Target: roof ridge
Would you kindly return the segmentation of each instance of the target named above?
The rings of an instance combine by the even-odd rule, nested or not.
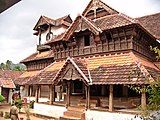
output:
[[[137,19],[139,19],[145,17],[153,16],[159,14],[160,14],[160,12],[158,12],[156,13],[150,14],[139,17],[134,18]]]
[[[119,13],[119,12],[111,7],[101,0],[90,0],[90,1],[87,5],[82,13],[82,15],[86,15],[84,14],[88,11],[87,10],[90,6],[91,5],[97,2],[103,4],[101,5],[106,11],[106,7],[110,9],[111,10],[113,11],[111,12]]]
[[[88,20],[85,16],[81,15],[80,15],[83,19],[87,21],[91,26],[92,24],[92,28],[93,26],[97,31],[102,32],[102,30],[97,26],[93,25],[93,23]],[[94,22],[94,21],[93,20],[93,22]]]
[[[121,13],[117,14],[123,17],[133,23],[138,23],[139,21],[134,18],[131,17],[123,13]]]

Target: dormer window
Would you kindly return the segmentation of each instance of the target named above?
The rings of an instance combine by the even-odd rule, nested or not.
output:
[[[90,35],[85,35],[84,38],[84,46],[90,46]]]

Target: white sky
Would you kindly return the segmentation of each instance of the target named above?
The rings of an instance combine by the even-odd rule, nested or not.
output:
[[[72,18],[75,18],[78,13],[82,13],[82,12],[85,8],[89,2],[91,0],[22,0],[22,1],[0,14],[0,63],[5,61],[9,59],[15,63],[21,62],[20,61],[36,51],[36,46],[37,40],[35,36],[33,34],[33,28],[41,15],[45,15],[54,19],[55,18],[61,17],[67,14],[70,14]],[[160,1],[158,0],[101,0],[110,6],[118,11],[126,14],[132,17],[138,17],[159,12],[160,12]]]

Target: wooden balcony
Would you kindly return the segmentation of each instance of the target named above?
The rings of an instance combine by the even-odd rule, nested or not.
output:
[[[51,47],[48,45],[37,45],[37,51],[45,51],[50,49]]]

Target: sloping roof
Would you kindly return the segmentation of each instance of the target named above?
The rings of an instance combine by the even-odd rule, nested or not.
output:
[[[95,57],[80,59],[82,58],[73,58],[68,59],[65,61],[58,61],[53,63],[41,71],[26,83],[27,84],[55,84],[61,74],[63,74],[63,70],[68,63],[70,62],[78,71],[82,77],[83,78],[87,78],[86,81],[90,84],[148,84],[156,79],[160,74],[160,70],[156,65],[144,58],[139,55],[132,52],[128,53],[124,53],[111,55],[104,55]]]
[[[14,83],[12,79],[8,78],[9,79],[1,78],[0,79],[0,86],[2,86],[4,88],[16,88]]]
[[[115,28],[125,26],[136,23],[136,20],[129,17],[121,13],[117,14],[115,14],[99,18],[94,21],[95,24],[102,30],[112,29]]]
[[[91,0],[83,12],[82,15],[85,16],[89,11],[94,9],[95,8],[99,8],[97,7],[102,8],[103,8],[108,12],[111,14],[117,14],[118,12],[114,9],[109,6],[100,0]]]
[[[140,24],[147,30],[155,37],[158,39],[160,39],[160,34],[159,30],[160,26],[160,13],[156,13],[156,14],[149,15],[137,18],[135,19],[139,20]]]
[[[38,52],[34,53],[28,57],[21,61],[21,63],[32,61],[37,60],[49,58],[53,58],[54,56],[54,52],[52,50],[48,50],[50,51]]]
[[[127,53],[123,54],[106,56],[100,57],[90,58],[86,60],[88,69],[90,70],[91,77],[93,84],[146,84],[150,81],[146,81],[146,79],[151,80],[152,82],[153,78],[152,75],[148,72],[147,68],[152,68],[158,74],[160,71],[152,62],[149,62],[149,61],[138,56],[131,52],[132,53]]]
[[[27,82],[27,84],[52,84],[53,82],[53,80],[57,73],[61,68],[64,64],[66,62],[64,61],[57,61],[59,62],[56,61],[54,62],[53,63],[42,70],[35,76],[34,77],[33,79]]]
[[[160,61],[158,62],[158,61],[153,63],[156,65],[160,70]]]
[[[5,88],[15,88],[15,86],[13,82],[14,80],[15,82],[15,79],[19,77],[23,72],[16,71],[4,70],[0,70],[0,86],[1,86]]]
[[[56,36],[49,41],[48,41],[44,44],[49,44],[55,42],[62,40],[63,40],[64,34],[66,33],[62,33],[62,34]]]
[[[0,78],[9,78],[13,80],[20,76],[23,72],[19,71],[3,70],[0,70]]]
[[[37,30],[38,27],[45,24],[51,25],[55,26],[64,25],[69,27],[72,22],[72,18],[71,20],[70,15],[67,15],[60,18],[56,19],[54,19],[44,16],[41,16],[35,26],[33,30]],[[67,20],[68,19],[70,20]]]
[[[0,13],[1,13],[15,4],[21,1],[22,0],[1,0],[0,3]]]
[[[27,71],[25,72],[20,76],[16,79],[15,78],[15,82],[14,80],[15,84],[22,85],[27,84],[28,81],[32,80],[33,77],[37,75],[40,71]]]

